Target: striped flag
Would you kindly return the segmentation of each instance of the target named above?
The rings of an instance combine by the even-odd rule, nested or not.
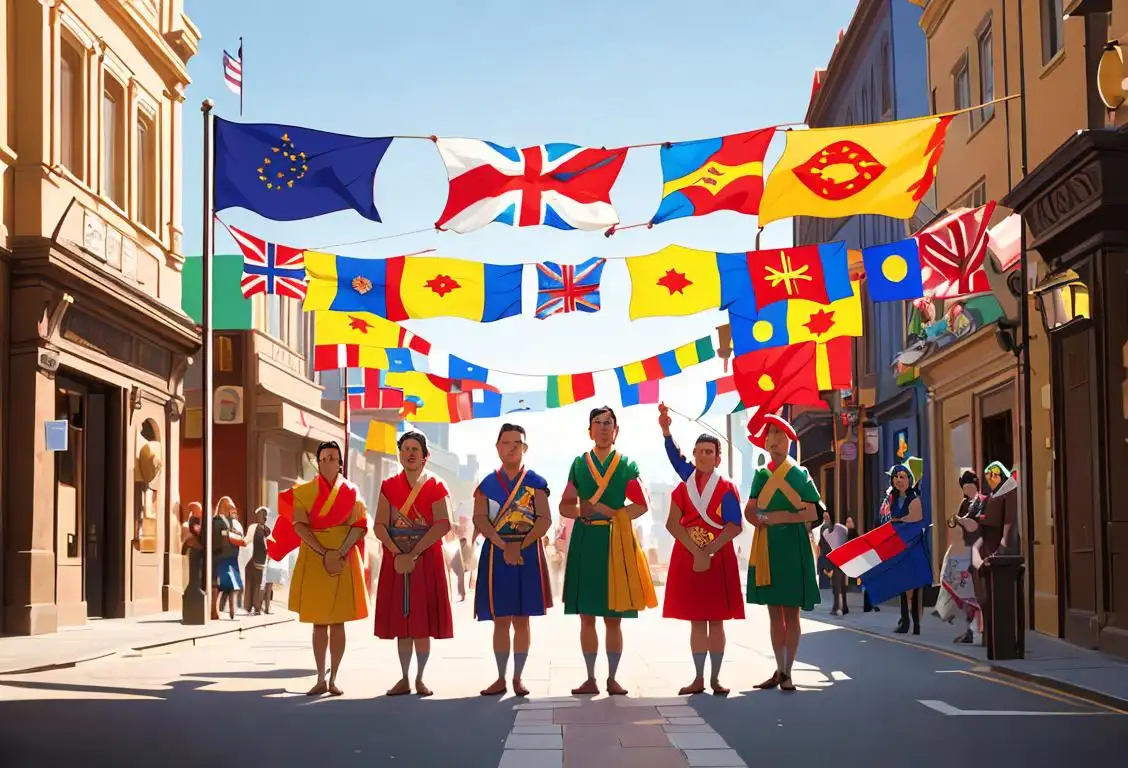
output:
[[[631,384],[627,382],[622,369],[618,367],[615,371],[618,380],[622,405],[626,407],[647,404],[657,404],[660,398],[659,389],[659,380],[644,381],[637,384]]]
[[[224,49],[223,53],[224,75],[226,84],[229,90],[236,94],[241,96],[242,86],[242,45],[240,45],[239,56],[233,56]]]
[[[713,405],[718,395],[728,394],[736,392],[736,387],[734,375],[730,375],[717,379],[706,382],[706,403],[702,412],[698,419],[703,418],[709,411]]]
[[[247,298],[256,293],[271,294],[302,300],[306,297],[306,272],[303,249],[271,243],[233,227],[227,227],[245,257],[241,285],[243,296]]]
[[[575,403],[594,396],[595,392],[593,377],[593,373],[582,373],[580,374],[556,375],[548,377],[546,400],[548,408],[556,408]]]
[[[713,336],[707,336],[656,356],[621,366],[627,384],[636,384],[675,375],[687,368],[712,359],[716,356]]]
[[[362,371],[348,371],[346,389],[349,407],[354,410],[369,409],[397,409],[402,408],[404,401],[404,394],[401,389],[384,387],[384,372],[368,368]]]

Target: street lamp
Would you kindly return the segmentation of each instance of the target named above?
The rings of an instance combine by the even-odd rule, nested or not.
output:
[[[1076,322],[1089,320],[1091,316],[1089,289],[1074,270],[1066,270],[1048,275],[1032,291],[1042,318],[1046,331],[1057,331]]]

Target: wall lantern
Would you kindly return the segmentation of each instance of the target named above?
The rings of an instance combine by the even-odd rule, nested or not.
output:
[[[1035,299],[1042,318],[1046,331],[1056,331],[1077,322],[1091,319],[1089,288],[1072,269],[1047,275],[1031,292]]]
[[[1123,49],[1116,42],[1107,42],[1099,61],[1097,73],[1097,88],[1099,96],[1108,110],[1116,110],[1123,104],[1128,96],[1126,72]]]

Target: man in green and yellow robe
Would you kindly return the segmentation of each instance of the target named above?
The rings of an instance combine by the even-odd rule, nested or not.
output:
[[[779,687],[787,692],[795,690],[790,674],[800,640],[799,610],[812,610],[820,601],[809,523],[817,519],[816,505],[821,498],[806,469],[792,462],[788,454],[791,442],[797,438],[791,425],[778,416],[769,414],[762,418],[760,430],[752,436],[752,442],[768,451],[771,461],[768,467],[758,469],[753,477],[745,517],[756,529],[748,571],[747,602],[768,606],[771,625],[771,638],[778,668],[771,678],[754,687],[762,689]]]
[[[583,685],[573,690],[575,695],[599,693],[594,671],[598,647],[595,618],[604,617],[609,671],[607,685],[608,694],[622,695],[627,692],[615,679],[622,652],[621,618],[635,618],[639,610],[656,607],[657,600],[646,560],[634,534],[633,521],[648,510],[648,500],[635,463],[613,450],[618,428],[614,412],[608,407],[593,409],[589,415],[589,435],[594,443],[593,449],[574,460],[560,504],[561,515],[576,520],[569,543],[564,585],[564,613],[581,615],[581,645],[587,669],[587,678]]]

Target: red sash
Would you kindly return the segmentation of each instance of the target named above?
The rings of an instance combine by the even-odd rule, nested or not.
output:
[[[345,524],[351,515],[359,498],[359,490],[355,485],[342,476],[338,476],[338,481],[333,487],[319,474],[313,479],[278,494],[278,518],[267,541],[267,553],[273,560],[280,561],[301,544],[301,540],[293,526],[293,514],[295,505],[307,511],[310,527],[314,530],[323,530]],[[364,556],[364,539],[357,544],[360,555]],[[353,527],[367,527],[367,521],[358,521]]]

